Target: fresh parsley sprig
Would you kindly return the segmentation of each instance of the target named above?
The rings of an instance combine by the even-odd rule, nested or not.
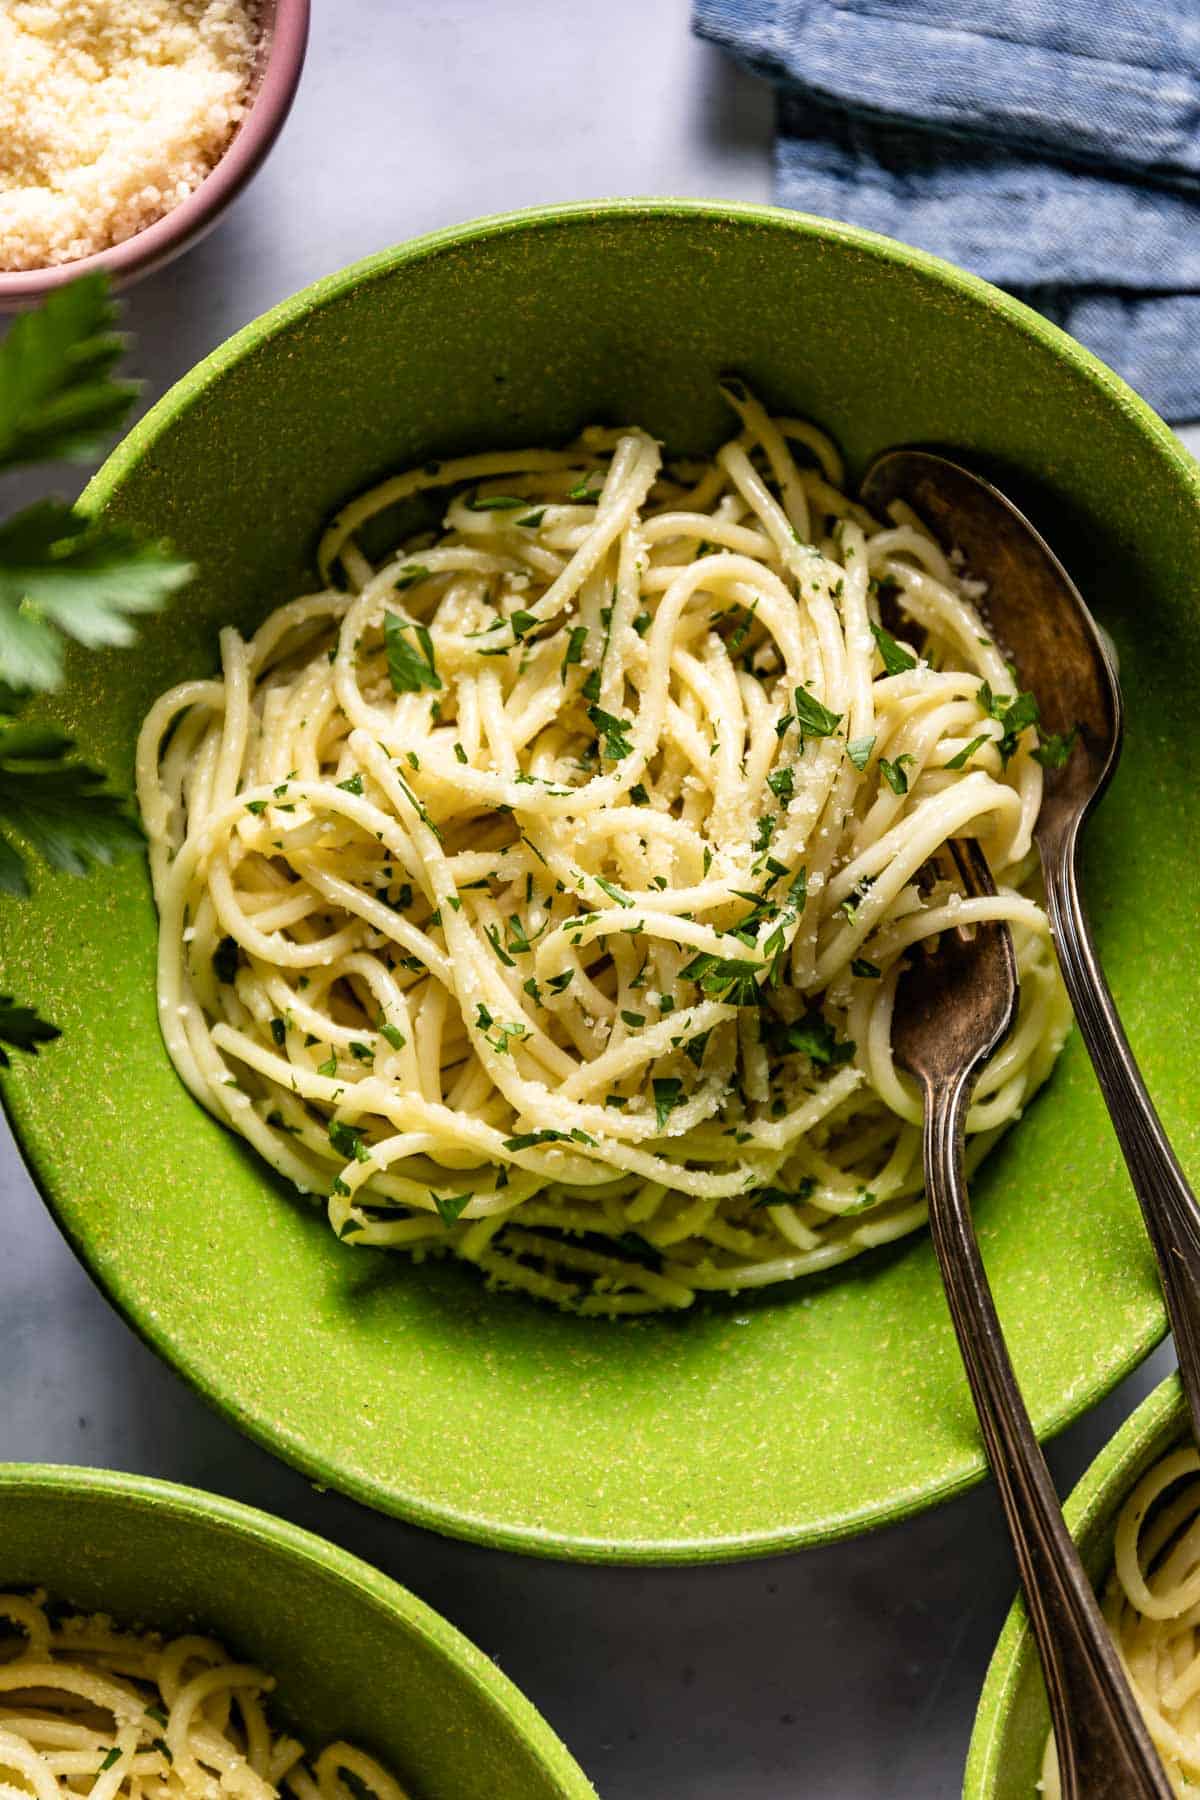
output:
[[[126,646],[134,640],[136,617],[158,610],[191,575],[191,567],[162,544],[143,539],[125,526],[105,524],[63,500],[41,499],[0,524],[0,892],[20,899],[30,894],[29,852],[56,870],[79,876],[138,847],[142,836],[120,797],[107,789],[102,772],[69,759],[74,741],[55,727],[19,718],[28,696],[61,685],[66,639],[88,648]],[[18,317],[0,344],[0,470],[54,459],[87,460],[99,453],[108,435],[124,420],[138,386],[111,376],[126,341],[112,330],[115,313],[103,275],[91,275],[55,291],[41,308]],[[5,995],[0,998],[0,1043],[32,1055],[61,1034],[34,1010]],[[0,1066],[9,1066],[8,1054],[0,1048]]]

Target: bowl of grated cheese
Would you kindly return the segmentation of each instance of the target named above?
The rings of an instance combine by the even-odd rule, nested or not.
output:
[[[118,288],[161,266],[206,232],[259,168],[286,119],[298,84],[308,37],[310,0],[140,0],[118,7],[105,0],[15,0],[0,13],[0,311],[19,309],[81,273],[103,267]]]

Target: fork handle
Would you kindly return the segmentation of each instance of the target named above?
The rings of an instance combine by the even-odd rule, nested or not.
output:
[[[1066,988],[1129,1171],[1157,1260],[1195,1437],[1200,1443],[1200,1209],[1176,1158],[1148,1094],[1099,963],[1077,879],[1075,834],[1042,852],[1051,928]]]
[[[956,1334],[1017,1559],[1032,1628],[1041,1657],[1057,1744],[1064,1800],[1171,1800],[1173,1795],[1120,1664],[1092,1588],[1064,1522],[1060,1503],[1015,1378],[969,1212],[963,1162],[965,1118],[976,1071],[969,1068],[951,1083],[925,1079],[924,1156],[931,1233]]]

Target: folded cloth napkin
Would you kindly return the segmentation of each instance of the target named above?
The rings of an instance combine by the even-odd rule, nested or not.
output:
[[[1088,345],[1171,420],[1200,419],[1200,0],[932,0],[694,0],[694,27],[779,87],[775,185],[781,203],[869,227],[940,254],[1020,296]]]

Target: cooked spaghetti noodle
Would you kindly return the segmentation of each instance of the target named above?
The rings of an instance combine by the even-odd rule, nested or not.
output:
[[[1164,1457],[1143,1477],[1121,1510],[1115,1538],[1114,1565],[1103,1599],[1103,1612],[1173,1790],[1182,1797],[1200,1792],[1200,1479],[1200,1457],[1190,1445]],[[1053,1735],[1047,1743],[1040,1789],[1053,1800],[1060,1800],[1061,1792]]]
[[[743,428],[712,460],[665,466],[645,431],[589,429],[570,447],[473,455],[400,474],[344,508],[321,541],[322,590],[279,606],[250,641],[222,632],[222,676],[186,682],[156,702],[141,732],[137,776],[160,916],[159,1006],[166,1046],[188,1087],[298,1188],[327,1197],[330,1224],[346,1243],[455,1253],[491,1279],[587,1313],[629,1313],[686,1306],[700,1289],[736,1291],[822,1270],[923,1221],[919,1093],[893,1066],[889,1037],[895,980],[911,946],[959,922],[1007,919],[1019,954],[1022,1011],[1012,1036],[982,1076],[967,1124],[976,1161],[1047,1076],[1068,1027],[1030,848],[1043,783],[1032,696],[1019,696],[962,574],[904,509],[882,523],[844,495],[837,450],[807,422],[770,418],[739,382],[725,388]],[[963,833],[980,838],[997,881],[997,896],[965,900],[929,872],[938,848]],[[375,547],[405,508],[438,494],[440,522],[381,555]]]
[[[375,1760],[347,1743],[332,1743],[307,1766],[302,1743],[275,1730],[262,1706],[274,1680],[261,1669],[231,1661],[220,1644],[208,1637],[186,1636],[167,1642],[156,1634],[121,1631],[106,1616],[52,1616],[44,1595],[0,1594],[0,1616],[14,1632],[0,1641],[0,1788],[6,1795],[58,1800],[79,1794],[98,1800],[206,1800],[229,1794],[244,1800],[272,1800],[285,1787],[298,1800],[407,1800],[403,1789]]]

